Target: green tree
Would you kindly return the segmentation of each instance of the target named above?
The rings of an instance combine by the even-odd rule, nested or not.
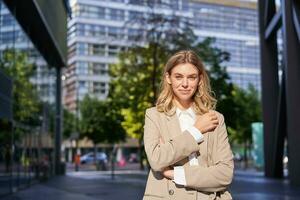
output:
[[[80,131],[83,137],[87,137],[94,143],[96,152],[96,145],[99,143],[113,143],[124,140],[125,136],[125,132],[121,126],[121,122],[122,118],[118,113],[115,113],[108,101],[101,101],[97,99],[86,96],[83,100],[80,105],[80,114],[81,112],[80,121]]]
[[[16,128],[14,136],[15,136],[15,139],[19,138],[23,131],[18,127],[26,125],[27,126],[36,126],[40,125],[41,102],[38,97],[36,89],[30,81],[30,78],[34,75],[35,69],[35,65],[29,62],[26,54],[23,52],[11,49],[3,51],[0,61],[0,68],[9,76],[13,79],[13,118],[15,122]]]
[[[230,93],[230,88],[227,83],[229,77],[224,67],[222,68],[220,63],[228,59],[229,55],[225,52],[213,47],[214,40],[209,38],[201,42],[197,42],[196,37],[191,30],[187,28],[183,33],[179,33],[175,38],[169,37],[167,41],[162,43],[150,42],[147,46],[143,47],[136,46],[130,48],[126,51],[119,54],[119,63],[110,66],[110,75],[112,79],[110,86],[110,98],[115,101],[124,118],[122,125],[130,138],[131,137],[138,139],[141,148],[143,147],[142,142],[144,118],[145,109],[155,105],[163,68],[167,60],[167,58],[175,52],[184,49],[191,49],[198,53],[211,70],[209,74],[215,86],[218,87],[218,93],[220,96],[226,92],[227,97]],[[155,60],[160,62],[156,64]],[[140,160],[142,160],[142,153]],[[141,169],[143,166],[141,162]],[[156,57],[152,55],[157,55]]]
[[[246,167],[247,167],[248,160],[247,155],[249,150],[252,143],[252,134],[251,123],[256,122],[261,122],[262,118],[261,104],[258,92],[253,85],[249,85],[247,90],[242,89],[236,86],[234,88],[233,95],[233,99],[235,107],[234,106],[233,111],[238,117],[234,121],[229,130],[231,133],[231,140],[238,144],[243,144],[244,148],[244,155]]]
[[[141,41],[147,41],[147,46],[133,46],[124,52],[120,52],[118,63],[110,66],[110,74],[112,78],[110,86],[110,99],[114,101],[124,118],[122,125],[130,137],[138,138],[141,148],[143,147],[142,142],[144,118],[145,109],[154,105],[157,98],[162,69],[169,56],[180,50],[190,49],[194,51],[198,54],[205,64],[211,81],[212,88],[218,101],[217,110],[221,112],[225,116],[227,125],[232,133],[239,128],[236,122],[239,118],[240,105],[234,99],[234,87],[226,70],[222,63],[230,59],[230,54],[215,47],[214,46],[215,39],[211,38],[207,38],[200,42],[187,21],[183,21],[174,15],[166,16],[154,13],[154,9],[156,5],[155,1],[144,1],[150,8],[149,15],[134,19],[128,24],[134,24],[140,27],[140,31],[147,34],[139,34],[136,39],[137,45]],[[143,25],[148,24],[147,28]],[[163,6],[171,6],[167,4]],[[141,162],[141,168],[143,167]]]
[[[66,109],[63,109],[63,137],[65,138],[69,138],[76,130],[77,132],[77,123],[79,123],[76,118],[75,114],[71,112]]]
[[[145,47],[141,47],[137,46],[120,53],[119,58],[119,62],[110,67],[110,75],[112,78],[110,85],[110,98],[113,103],[114,101],[114,107],[119,110],[124,119],[122,122],[122,126],[126,131],[129,137],[138,139],[139,143],[139,151],[141,168],[143,168],[142,159],[143,161],[142,144],[142,136],[144,121],[144,114],[146,109],[154,105],[158,89],[163,66],[164,62],[154,63],[153,56],[154,53],[160,56],[155,59],[166,61],[168,52],[164,45],[160,45],[151,43]]]

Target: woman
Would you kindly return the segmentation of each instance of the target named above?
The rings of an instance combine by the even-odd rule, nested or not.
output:
[[[160,93],[155,107],[146,110],[144,132],[144,142],[146,154],[151,167],[149,174],[144,196],[144,200],[168,199],[179,200],[226,199],[233,199],[227,189],[232,180],[233,174],[233,156],[229,144],[223,115],[214,110],[217,101],[212,97],[209,80],[208,76],[201,61],[193,51],[180,51],[171,57],[166,64],[163,75],[161,92]]]

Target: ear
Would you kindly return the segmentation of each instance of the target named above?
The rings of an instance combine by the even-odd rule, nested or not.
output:
[[[165,75],[165,76],[167,83],[171,85],[171,82],[170,75],[167,71]]]

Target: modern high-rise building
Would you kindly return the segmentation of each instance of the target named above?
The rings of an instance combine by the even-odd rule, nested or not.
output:
[[[137,27],[128,25],[124,26],[126,22],[142,16],[146,17],[149,10],[142,0],[70,0],[73,16],[69,21],[68,26],[69,30],[68,39],[69,52],[68,57],[68,67],[65,71],[64,92],[64,103],[69,109],[74,111],[78,102],[88,93],[100,99],[105,99],[108,94],[108,88],[109,79],[108,70],[109,64],[116,62],[118,52],[130,44],[140,32]],[[194,32],[200,40],[206,37],[216,37],[215,46],[230,53],[231,57],[230,61],[223,63],[227,68],[233,82],[244,88],[250,83],[260,90],[259,47],[258,41],[257,6],[255,1],[251,0],[192,0],[188,1],[178,0],[162,0],[156,2],[157,9],[154,11],[167,15],[172,13],[192,23]],[[36,73],[31,80],[36,86],[42,100],[50,103],[54,103],[55,91],[55,79],[54,70],[49,69],[46,63],[36,50],[13,17],[0,0],[0,52],[8,48],[13,48],[26,51],[32,62],[36,63],[37,67]]]
[[[229,62],[224,63],[233,82],[243,88],[247,88],[249,83],[253,84],[260,91],[260,72],[258,28],[257,3],[252,0],[194,0],[189,3],[189,9],[193,14],[196,35],[200,37],[205,37],[212,36],[216,38],[215,46],[230,53],[231,58]]]
[[[72,12],[72,18],[68,23],[69,32],[68,35],[68,44],[69,48],[68,59],[68,68],[65,72],[64,97],[64,103],[69,109],[74,111],[76,108],[76,103],[81,100],[87,93],[100,99],[106,99],[109,89],[108,84],[110,79],[108,73],[109,64],[117,62],[117,53],[131,43],[139,33],[138,29],[124,24],[131,20],[142,16],[146,17],[149,11],[143,0],[70,0]],[[190,22],[195,33],[201,40],[207,37],[213,37],[216,39],[215,46],[230,53],[231,57],[230,61],[223,63],[226,67],[233,82],[246,89],[249,83],[253,84],[260,91],[259,46],[258,40],[257,9],[256,2],[249,0],[192,0],[188,1],[180,0],[162,0],[155,3],[156,7],[155,12],[167,15],[173,13],[181,18]],[[168,4],[171,6],[163,6]]]
[[[55,102],[55,70],[48,67],[44,59],[39,53],[28,38],[15,19],[6,7],[4,3],[0,0],[0,56],[5,49],[11,49],[13,48],[17,50],[26,52],[29,58],[29,62],[35,63],[36,67],[36,71],[34,75],[31,79],[31,81],[36,87],[40,97],[42,101],[52,104]]]

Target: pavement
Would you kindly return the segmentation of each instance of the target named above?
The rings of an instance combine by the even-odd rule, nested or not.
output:
[[[115,172],[114,179],[112,179],[111,171],[82,171],[76,172],[72,171],[68,171],[66,175],[54,177],[46,182],[35,184],[28,188],[2,198],[4,200],[88,200],[138,200],[142,198],[146,182],[147,172],[145,171],[133,170],[116,170]],[[234,199],[241,200],[249,199],[266,200],[300,200],[300,188],[291,187],[287,179],[279,180],[265,178],[261,172],[236,170],[233,182],[230,189]]]

